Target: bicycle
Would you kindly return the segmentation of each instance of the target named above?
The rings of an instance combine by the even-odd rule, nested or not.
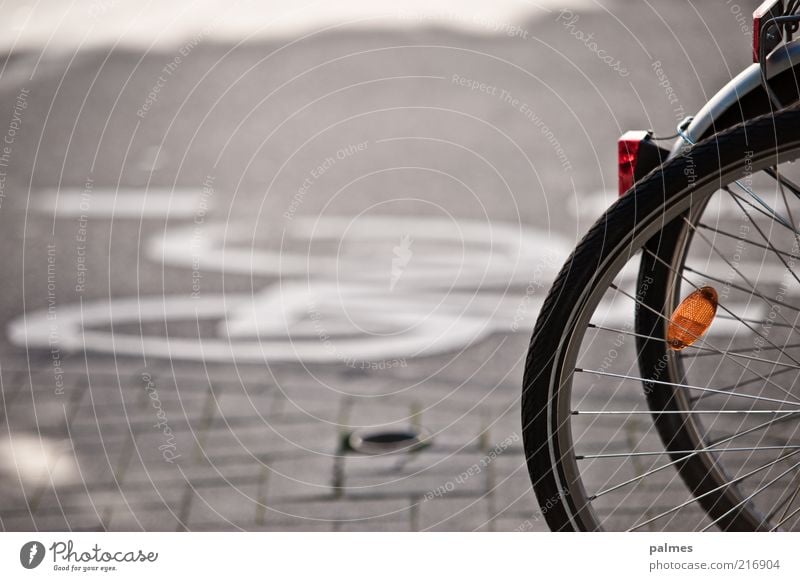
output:
[[[791,39],[800,24],[800,0],[767,1],[754,12],[754,63],[733,79],[693,117],[680,124],[671,151],[659,147],[651,132],[628,132],[619,141],[620,196],[579,243],[552,285],[535,325],[524,372],[522,404],[524,447],[533,487],[549,527],[555,531],[632,530],[719,530],[732,531],[796,530],[800,525],[800,336],[800,222],[800,112],[800,40]]]

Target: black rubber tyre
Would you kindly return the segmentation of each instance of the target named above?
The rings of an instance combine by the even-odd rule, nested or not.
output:
[[[597,530],[602,528],[580,478],[570,434],[571,411],[570,398],[575,359],[574,351],[581,343],[589,317],[613,278],[645,245],[670,261],[676,257],[675,231],[681,227],[682,217],[704,203],[719,187],[745,175],[747,164],[754,171],[796,159],[800,148],[800,111],[795,107],[773,115],[764,116],[732,128],[694,146],[639,182],[600,218],[581,241],[558,275],[543,305],[534,330],[525,367],[522,400],[522,421],[525,453],[534,490],[549,527],[554,531]],[[740,505],[741,499],[733,486],[723,493],[705,495],[700,503],[712,518],[720,518],[720,528],[727,530],[758,530],[761,516]],[[667,450],[691,449],[690,427],[685,419],[659,416],[657,411],[678,405],[671,390],[648,397],[656,425]],[[682,478],[697,495],[717,487],[727,475],[713,469],[713,455],[705,459],[692,458],[678,465]],[[639,361],[644,377],[648,377],[660,348],[641,340],[638,346],[644,357]],[[666,298],[654,287],[645,299],[659,310]],[[646,317],[637,318],[641,329],[658,327],[658,322]],[[652,263],[643,266],[659,279],[659,269]]]

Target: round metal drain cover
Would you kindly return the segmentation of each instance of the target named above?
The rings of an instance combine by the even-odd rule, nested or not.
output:
[[[390,428],[384,429],[374,428],[354,431],[347,440],[349,448],[359,453],[375,455],[402,452],[412,452],[430,444],[423,429],[414,427],[407,428]]]

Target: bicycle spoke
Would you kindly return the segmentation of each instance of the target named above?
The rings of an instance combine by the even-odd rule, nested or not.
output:
[[[719,388],[720,391],[726,392],[733,389],[745,387],[761,380],[758,376],[745,381]],[[711,397],[718,394],[702,394],[690,399],[690,403],[694,403],[708,397]],[[792,371],[792,369],[783,369],[770,374],[773,379],[777,376],[783,375]]]
[[[796,233],[796,230],[784,220],[781,216],[774,212],[769,205],[754,194],[752,194],[757,201],[765,208],[769,210],[771,213],[766,212],[740,196],[731,191],[728,187],[724,187],[723,190],[728,192],[733,197],[738,199],[760,213],[777,222],[789,230]]]
[[[637,476],[608,488],[602,490],[592,495],[589,500],[593,500],[616,490],[635,483],[687,459],[693,457],[694,453],[682,458],[668,462]],[[717,442],[709,442],[706,449],[721,445],[764,429],[784,420],[791,419],[798,416],[798,412],[791,412],[779,418],[775,418],[739,433],[728,436]]]
[[[800,402],[800,398],[790,393],[782,387],[736,360],[735,358],[731,358],[731,361],[745,370],[756,375],[764,381],[772,385],[791,397]],[[666,321],[670,321],[665,316],[648,305],[645,304],[637,298],[632,296],[612,283],[609,287],[621,293],[631,299],[638,304],[644,307]],[[707,339],[701,338],[689,333],[702,343],[716,350],[722,355],[724,355],[723,351],[710,344]],[[771,345],[779,349],[779,347],[759,334]],[[785,355],[796,363],[800,363],[792,358],[781,351]],[[720,304],[719,306],[726,310],[724,306]]]
[[[693,358],[707,357],[713,355],[719,355],[711,349],[702,349],[703,353],[693,354]],[[746,347],[748,348],[730,349],[724,351],[729,354],[736,353],[745,353],[748,351],[752,351],[752,347]],[[783,345],[782,349],[791,349],[800,348],[800,343],[795,343],[791,344]],[[769,346],[771,347],[762,348],[761,351],[771,351],[776,350],[779,348]]]
[[[799,507],[786,516],[783,516],[770,530],[771,532],[775,531],[783,524],[792,518],[800,512],[800,507]],[[795,494],[798,493],[796,489]]]
[[[717,314],[716,317],[718,319],[730,320],[756,324],[763,324],[763,321],[748,318],[740,317],[733,317],[723,314]],[[795,325],[777,323],[773,322],[772,327],[780,328],[784,328],[795,329]]]
[[[623,482],[606,489],[600,491],[591,496],[589,500],[593,500],[614,491],[639,481],[649,476],[657,473],[689,458],[694,456],[693,453],[683,457],[669,462]],[[769,427],[780,422],[798,417],[798,412],[791,412],[779,418],[774,418],[757,426],[736,434],[728,436],[721,440],[716,442],[709,442],[705,449],[707,449],[727,443],[743,436],[751,434]]]
[[[779,450],[800,449],[800,446],[765,446],[763,447],[749,447],[735,448],[713,449],[704,449],[669,451],[654,451],[642,452],[620,453],[594,454],[580,455],[576,456],[576,460],[612,458],[621,458],[651,456],[658,456],[678,454],[691,454],[736,452],[751,451],[770,451]]]
[[[793,182],[789,180],[784,176],[780,176],[776,168],[765,168],[763,171],[768,175],[774,179],[780,184],[788,189],[796,196],[800,199],[800,187]]]
[[[691,351],[702,351],[692,355],[692,358],[697,358],[724,355],[730,355],[734,356],[745,353],[753,350],[752,347],[738,349],[718,350],[693,344],[685,348]],[[607,327],[594,323],[590,323],[588,327],[610,332],[622,334],[656,341],[666,343],[666,339],[642,334],[627,330]],[[779,361],[769,360],[748,356],[747,358],[787,368],[784,372],[793,369],[800,369],[800,366],[788,364]],[[787,349],[792,348],[800,348],[800,342],[779,347],[778,346],[762,347],[760,351],[770,351]],[[754,380],[749,380],[745,383],[751,383],[762,378],[758,378]]]
[[[784,476],[799,467],[800,467],[800,462],[798,462],[780,474],[765,485],[758,488],[727,511],[715,519],[699,532],[704,532],[716,524],[721,520],[754,498]],[[752,474],[740,479],[739,482],[752,475]]]
[[[784,393],[800,401],[800,399],[795,396],[777,384],[757,373],[755,371],[733,359],[733,362],[737,364],[737,365],[759,377],[763,380],[777,388]],[[769,344],[777,349],[782,354],[797,364],[800,364],[800,362],[785,353],[786,352],[762,334],[756,332],[753,328],[748,325],[744,325],[747,327],[757,335],[765,340]],[[652,256],[667,267],[672,272],[688,283],[698,291],[699,287],[689,280],[682,274],[676,272],[674,268],[667,264],[659,257],[655,255],[652,252],[646,251]],[[719,302],[718,306],[727,312],[732,316],[736,317],[735,313],[734,313],[723,304]],[[707,339],[702,339],[702,343],[718,350],[720,354],[724,354],[723,350],[719,350],[709,343]],[[661,317],[667,320],[664,316],[652,309],[649,309]],[[622,292],[634,300],[640,302],[639,300],[621,291]],[[619,290],[616,286],[612,284],[611,287]],[[712,243],[710,242],[712,249],[716,250]],[[689,222],[685,218],[684,219],[688,224]],[[720,255],[722,254],[717,251]],[[747,281],[746,278],[742,276]]]
[[[774,178],[778,184],[781,195],[789,220],[794,228],[797,223],[794,219],[792,212],[785,194],[784,183],[779,173],[777,166],[776,166],[772,173],[774,173]],[[795,232],[794,236],[795,240],[795,248],[800,249],[800,240],[795,227]],[[792,183],[787,180],[787,184]]]
[[[800,283],[800,280],[786,262],[784,258],[774,247],[769,241],[769,239],[758,225],[744,208],[738,198],[734,197],[737,204],[759,234],[763,238],[765,243],[769,246],[770,250],[775,254],[782,263],[786,269],[792,276],[796,282]],[[794,233],[796,241],[797,239],[797,230],[792,226],[792,230]],[[793,254],[793,259],[799,258]]]
[[[741,414],[771,414],[786,413],[787,410],[662,410],[658,411],[646,410],[576,410],[571,412],[574,415],[635,415],[639,414],[646,415],[682,414],[732,414],[736,415]]]
[[[720,279],[711,275],[688,266],[684,266],[684,270],[697,274],[712,281],[723,284],[752,296],[756,296],[764,301],[771,309],[777,307],[784,307],[784,306],[790,310],[800,313],[800,307],[791,304],[785,303],[778,304],[771,301],[764,295],[752,289],[748,289],[740,285]]]
[[[701,233],[684,217],[684,221],[689,225],[698,236],[706,242],[717,255],[724,260],[732,270],[738,274],[740,278],[750,286],[749,292],[762,299],[769,304],[769,300],[755,290],[755,285],[736,268],[716,247],[713,242],[709,241],[705,235]],[[779,316],[792,328],[794,328],[794,323],[789,322],[782,314],[780,310],[776,310],[777,316]],[[759,334],[750,326],[746,325],[750,330],[759,336],[766,339],[763,335]],[[732,316],[736,316],[735,314],[720,304],[721,307]],[[680,275],[684,280],[693,286],[696,286],[684,276]],[[800,363],[800,361],[794,360],[795,363]],[[800,311],[797,307],[793,308]],[[774,343],[768,342],[774,346]]]
[[[783,456],[782,456],[763,465],[744,475],[734,478],[727,482],[704,493],[680,504],[643,522],[636,525],[628,530],[633,531],[638,529],[659,519],[674,513],[683,508],[707,496],[738,483],[749,477],[793,456],[800,453],[800,449]],[[793,467],[800,466],[800,462]]]
[[[793,478],[793,479],[786,491],[781,496],[765,519],[767,521],[771,521],[781,508],[784,508],[783,512],[780,518],[781,519],[785,518],[793,503],[800,489],[797,485],[798,479],[800,479],[800,473]]]
[[[757,247],[766,250],[770,250],[767,246],[740,236],[725,231],[715,227],[710,226],[701,222],[697,222],[696,227],[709,230],[721,235],[749,245]],[[781,254],[787,257],[792,257],[784,251],[777,251]]]
[[[800,187],[792,166],[783,165],[800,157],[800,148],[781,132],[781,146],[794,157],[763,150],[763,126],[753,146],[760,174],[754,182],[746,180],[747,156],[738,150],[724,153],[746,166],[730,165],[717,175],[713,148],[705,146],[696,149],[704,172],[700,181],[673,180],[679,173],[664,172],[665,182],[642,181],[643,194],[624,198],[594,226],[556,280],[537,325],[526,368],[526,391],[522,417],[534,427],[534,486],[541,499],[559,490],[563,511],[546,516],[551,525],[567,529],[668,530],[800,528],[800,262]],[[676,166],[687,168],[689,155],[675,159]]]
[[[576,372],[586,373],[629,380],[633,380],[650,383],[700,391],[704,392],[723,393],[731,397],[736,397],[760,401],[796,406],[800,406],[800,402],[793,402],[749,394],[745,394],[734,392],[727,392],[717,389],[672,382],[668,382],[660,380],[648,379],[641,377],[615,373],[598,370],[575,368]]]

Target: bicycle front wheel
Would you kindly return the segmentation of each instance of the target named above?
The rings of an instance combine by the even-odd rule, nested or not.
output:
[[[525,370],[522,407],[523,434],[529,470],[542,511],[552,530],[771,530],[800,528],[800,359],[800,274],[800,171],[794,163],[800,155],[800,110],[794,108],[735,127],[693,147],[635,186],[596,223],[569,258],[548,295],[535,327]],[[698,300],[708,308],[708,326],[687,328],[682,307]]]

